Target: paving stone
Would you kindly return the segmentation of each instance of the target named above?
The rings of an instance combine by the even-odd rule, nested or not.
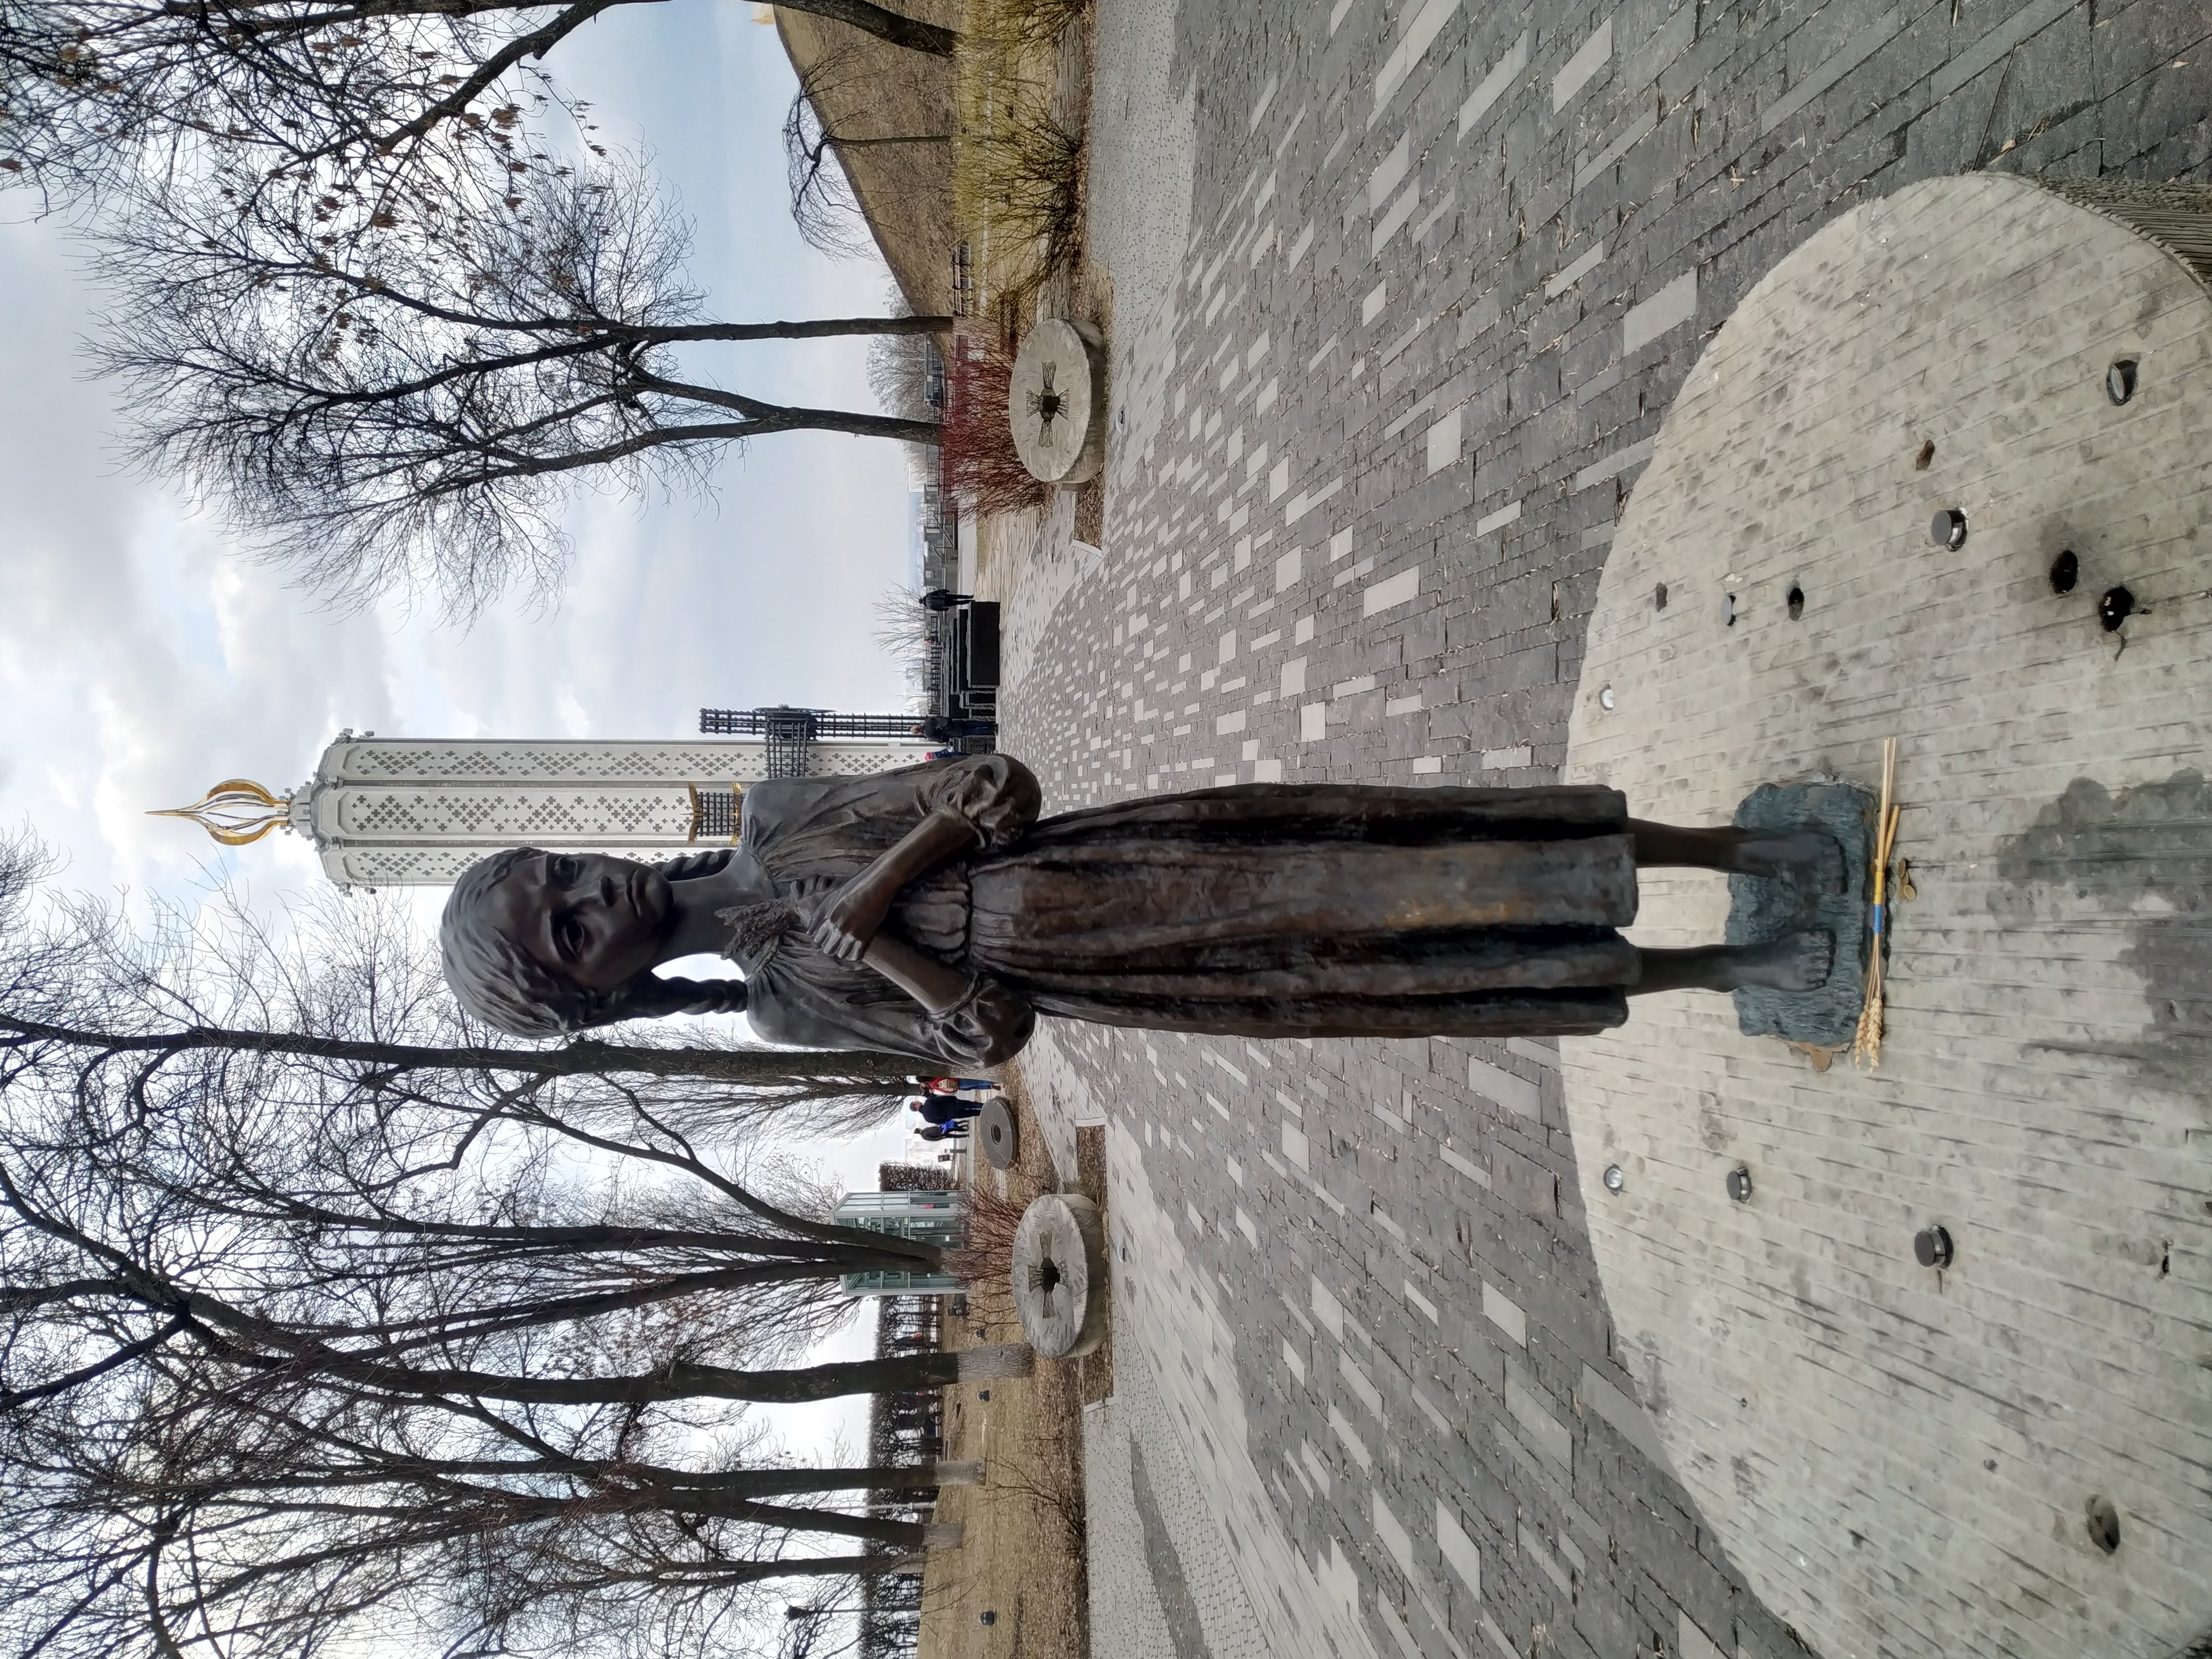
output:
[[[1974,166],[2212,177],[2212,25],[2184,0],[2084,4],[1946,2],[1477,7],[1403,0],[1098,0],[1091,253],[1112,276],[1113,436],[1103,547],[1077,552],[1067,508],[1044,517],[1006,617],[1005,744],[1036,767],[1054,811],[1235,779],[1531,784],[1555,777],[1609,536],[1691,363],[1754,282],[1820,224],[1870,196]],[[1682,1616],[1725,1653],[1799,1650],[1727,1565],[1632,1416],[1635,1385],[1593,1267],[1555,1065],[1503,1045],[1339,1042],[1265,1046],[1047,1024],[1055,1109],[1106,1121],[1121,1201],[1146,1215],[1156,1250],[1115,1316],[1164,1403],[1134,1433],[1171,1437],[1219,1522],[1212,1578],[1198,1532],[1176,1542],[1198,1607],[1233,1583],[1274,1652],[1490,1656],[1541,1651],[1620,1655],[1683,1644]],[[1445,1504],[1481,1557],[1478,1588],[1450,1564],[1432,1519]],[[1522,1313],[1520,1342],[1485,1316],[1486,1281]],[[1411,1572],[1376,1523],[1378,1493],[1409,1540]],[[1384,1428],[1346,1381],[1347,1360],[1377,1393]],[[1572,1595],[1519,1540],[1522,1512]],[[1413,571],[1411,594],[1370,611],[1368,596]],[[1649,118],[1650,125],[1577,189],[1577,175]],[[1567,285],[1547,288],[1600,242],[1605,254]],[[1364,1448],[1371,1473],[1329,1427],[1332,1413]],[[1318,1316],[1312,1283],[1325,1285],[1341,1319]]]

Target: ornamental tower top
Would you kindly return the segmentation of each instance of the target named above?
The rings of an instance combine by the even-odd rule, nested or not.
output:
[[[343,887],[449,884],[470,863],[488,853],[521,844],[665,858],[687,847],[731,842],[739,828],[738,800],[745,786],[785,771],[789,761],[768,738],[654,741],[391,738],[343,732],[326,750],[310,780],[282,795],[247,779],[226,779],[193,805],[159,813],[195,821],[223,846],[249,845],[280,828],[310,839],[331,878]],[[817,739],[807,746],[804,772],[814,775],[859,775],[915,763],[926,752],[918,742]]]

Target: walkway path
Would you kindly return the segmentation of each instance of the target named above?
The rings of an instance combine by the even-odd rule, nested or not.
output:
[[[1103,549],[1070,548],[1057,514],[1009,611],[1007,746],[1037,767],[1052,807],[1242,780],[1534,783],[1556,775],[1599,570],[1660,420],[1705,340],[1754,281],[1828,217],[1913,179],[1978,167],[2212,178],[2212,27],[2196,0],[1935,0],[1483,7],[1457,0],[1099,0],[1093,252],[1115,277],[1115,428]],[[1109,1122],[1122,1363],[1148,1366],[1121,1419],[1159,1509],[1161,1469],[1192,1469],[1212,1530],[1175,1509],[1168,1616],[1145,1627],[1183,1659],[1262,1641],[1276,1655],[1786,1655],[1794,1639],[1741,1585],[1656,1452],[1593,1270],[1551,1045],[1440,1042],[1258,1045],[1058,1026],[1032,1050],[1032,1083],[1064,1117]]]

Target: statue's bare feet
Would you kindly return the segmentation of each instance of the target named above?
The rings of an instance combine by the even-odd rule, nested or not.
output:
[[[1733,953],[1737,965],[1737,984],[1786,992],[1803,992],[1817,989],[1826,982],[1833,964],[1835,945],[1832,934],[1824,929],[1810,929],[1765,945],[1741,947]]]
[[[1641,949],[1638,953],[1638,976],[1628,988],[1631,995],[1685,989],[1698,989],[1725,993],[1752,986],[1786,992],[1810,991],[1826,984],[1832,965],[1835,946],[1832,935],[1825,929],[1810,929],[1768,944],[1754,945],[1717,945],[1679,949]]]
[[[1814,893],[1840,894],[1847,890],[1843,850],[1833,836],[1813,829],[1790,832],[1759,833],[1747,836],[1735,846],[1732,868],[1741,873],[1787,879]]]

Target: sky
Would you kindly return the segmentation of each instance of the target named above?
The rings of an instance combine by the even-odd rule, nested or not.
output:
[[[217,857],[270,899],[321,879],[306,843],[284,836],[224,855],[188,826],[143,813],[192,800],[217,779],[246,775],[281,792],[305,778],[340,727],[421,737],[685,737],[701,708],[778,702],[860,709],[902,707],[901,676],[872,641],[876,599],[906,574],[908,465],[900,445],[824,434],[781,434],[721,460],[709,499],[636,500],[581,489],[567,517],[577,550],[568,582],[550,612],[509,604],[462,631],[395,601],[366,614],[338,615],[237,553],[217,523],[118,464],[112,389],[86,378],[78,347],[101,310],[65,234],[1,198],[0,289],[13,325],[0,335],[0,374],[11,391],[0,424],[0,819],[27,821],[68,860],[67,880],[88,888],[186,893]],[[550,65],[611,135],[645,144],[697,230],[690,274],[714,318],[755,319],[879,313],[890,278],[878,259],[827,259],[800,241],[787,212],[779,127],[795,82],[775,35],[736,0],[683,0],[680,4],[617,8],[562,45]],[[860,341],[712,347],[725,381],[783,400],[872,410]]]
[[[118,464],[111,388],[87,378],[78,346],[103,309],[64,232],[0,198],[0,381],[10,392],[0,411],[0,823],[27,823],[62,857],[61,885],[192,902],[213,878],[240,881],[257,907],[274,908],[324,883],[308,844],[283,834],[226,853],[189,825],[145,813],[191,801],[217,780],[245,775],[282,793],[306,778],[339,728],[417,737],[686,737],[700,708],[782,702],[860,710],[902,707],[903,677],[873,641],[877,599],[907,574],[908,462],[900,445],[829,434],[783,434],[721,460],[710,499],[632,500],[582,491],[567,518],[577,553],[556,606],[497,608],[464,631],[395,601],[366,613],[335,614],[228,544],[220,524]],[[737,0],[680,0],[679,4],[616,8],[562,45],[550,66],[612,137],[646,146],[697,231],[690,274],[717,319],[764,319],[880,313],[890,276],[876,258],[831,260],[804,245],[788,218],[779,128],[796,82],[776,36]],[[820,341],[715,347],[725,380],[782,401],[872,410],[861,342]],[[873,1164],[908,1145],[896,1129],[821,1152],[848,1185],[873,1187]],[[849,1407],[792,1416],[791,1439],[817,1445],[856,1427]]]

